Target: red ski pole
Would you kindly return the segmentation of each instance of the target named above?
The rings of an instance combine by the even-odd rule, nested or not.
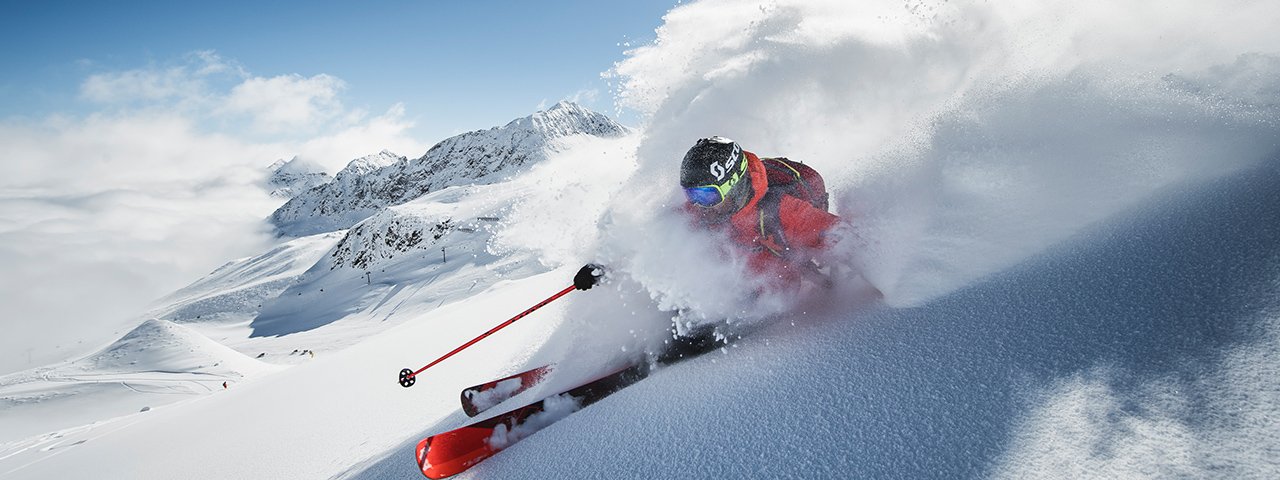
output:
[[[538,309],[550,303],[574,290],[576,286],[570,285],[561,291],[508,320],[467,342],[416,371],[408,368],[400,370],[399,379],[400,385],[406,388],[411,387],[416,381],[416,376],[429,368],[454,355],[533,312]]]

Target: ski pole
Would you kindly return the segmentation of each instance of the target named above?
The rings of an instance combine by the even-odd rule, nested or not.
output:
[[[416,371],[406,368],[401,370],[399,376],[399,384],[406,388],[411,387],[416,381],[416,376],[422,372],[500,330],[540,308],[550,303],[574,290],[576,286],[570,285],[561,291],[508,320],[467,342]]]

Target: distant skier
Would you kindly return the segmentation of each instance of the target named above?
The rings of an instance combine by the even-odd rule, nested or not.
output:
[[[223,383],[222,381],[222,385],[224,389],[224,390],[228,388],[228,384],[225,380]]]
[[[759,277],[766,288],[776,291],[797,291],[804,278],[827,286],[830,280],[820,272],[815,256],[828,246],[825,235],[841,219],[828,211],[828,196],[821,176],[809,166],[783,158],[761,158],[727,138],[715,136],[698,140],[682,159],[680,181],[688,202],[684,206],[697,224],[726,235],[740,254],[745,256],[751,272]],[[676,334],[675,352],[700,350],[723,342],[711,338],[711,331]],[[597,284],[604,273],[604,267],[590,263],[580,270],[574,280],[575,287],[584,291]]]

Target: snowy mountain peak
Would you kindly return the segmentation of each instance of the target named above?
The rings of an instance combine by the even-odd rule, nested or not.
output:
[[[401,161],[407,161],[406,157],[397,155],[385,149],[377,153],[354,159],[334,177],[340,179],[346,177],[364,175],[394,164]]]
[[[287,161],[283,159],[278,160],[269,167],[270,174],[267,181],[267,186],[273,196],[290,198],[309,189],[329,182],[331,178],[318,163],[295,156]]]
[[[583,134],[609,138],[624,135],[628,130],[605,115],[592,111],[572,102],[562,101],[549,108],[509,122],[505,126],[470,132],[447,139],[434,146],[418,161],[430,163],[438,167],[447,166],[451,158],[462,157],[472,161],[468,164],[483,176],[508,167],[517,167],[532,159],[539,160],[545,156],[545,150],[557,150],[554,140],[565,137]],[[493,166],[473,161],[477,157],[498,160]],[[505,153],[493,147],[506,147],[505,158],[497,158]]]
[[[269,168],[272,173],[287,174],[297,174],[324,173],[324,168],[319,163],[297,156],[288,160],[280,159],[273,163]]]
[[[514,120],[505,125],[502,129],[525,129],[534,131],[550,139],[558,138],[579,133],[586,133],[598,136],[609,137],[615,136],[625,133],[626,128],[604,115],[585,108],[575,103],[567,101],[560,101],[549,108],[535,113],[529,116]]]
[[[627,133],[627,129],[606,116],[570,102],[559,102],[550,108],[510,122],[503,126],[461,134],[439,142],[418,159],[409,160],[386,151],[354,160],[336,176],[334,181],[296,196],[271,215],[271,221],[282,235],[301,236],[348,228],[384,208],[402,204],[444,187],[469,184],[488,184],[516,173],[546,158],[549,152],[560,151],[560,139],[573,136],[619,137]]]

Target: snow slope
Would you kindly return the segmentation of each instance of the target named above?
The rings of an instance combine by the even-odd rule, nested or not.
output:
[[[1272,478],[1280,475],[1277,349],[1280,276],[1280,35],[1270,23],[1280,12],[1271,3],[1059,2],[995,6],[977,2],[773,2],[763,5],[703,0],[670,11],[655,43],[637,48],[612,71],[622,101],[648,115],[640,135],[616,139],[587,137],[504,183],[441,189],[357,224],[248,325],[244,341],[275,348],[265,359],[289,354],[288,345],[331,347],[313,359],[196,400],[7,442],[0,449],[0,476],[7,478],[418,478],[411,448],[421,437],[466,424],[456,397],[460,388],[556,361],[549,383],[509,402],[510,407],[610,368],[659,342],[677,308],[697,318],[768,322],[736,346],[667,369],[555,424],[460,476],[464,478],[1063,478]],[[856,267],[886,294],[884,305],[860,306],[843,286],[811,298],[747,298],[754,287],[739,276],[741,264],[715,255],[715,242],[676,216],[675,164],[695,138],[713,133],[738,138],[748,150],[807,161],[826,174],[840,214],[855,226],[835,232],[831,261]],[[600,259],[616,272],[610,284],[560,300],[423,374],[410,390],[395,385],[396,371],[420,366],[565,286],[578,264]],[[437,263],[437,245],[475,255]]]
[[[1274,164],[1224,180],[1175,190],[1009,270],[916,307],[850,315],[831,312],[791,318],[797,326],[782,326],[720,354],[672,367],[554,425],[461,478],[603,477],[620,478],[1171,478],[1271,478],[1280,470],[1275,450],[1280,443],[1280,374],[1276,357],[1280,347],[1280,197],[1268,193],[1280,186],[1280,171]],[[414,471],[408,441],[391,456],[360,471],[354,478],[410,477]]]
[[[333,247],[342,235],[342,231],[299,238],[283,243],[260,255],[232,261],[199,280],[155,302],[155,306],[145,316],[151,318],[160,318],[182,323],[234,323],[254,318],[264,302],[277,296]]]

